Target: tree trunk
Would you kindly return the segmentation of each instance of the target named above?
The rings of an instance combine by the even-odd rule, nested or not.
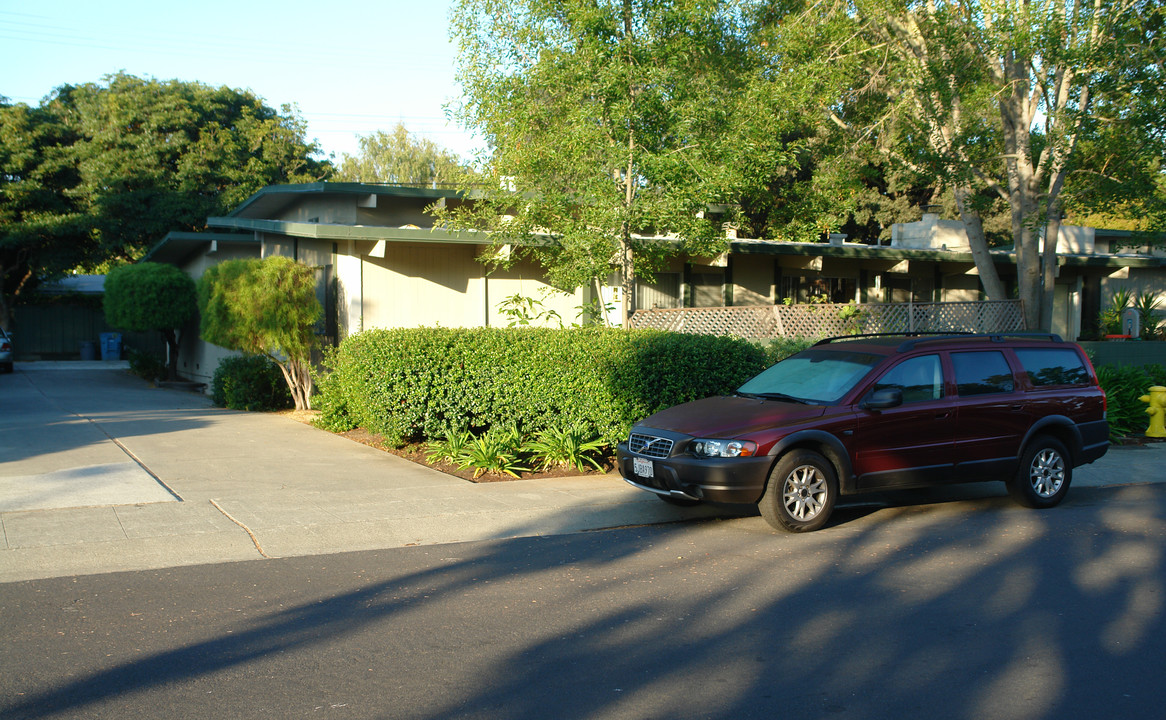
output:
[[[1042,259],[1043,270],[1042,274],[1043,292],[1040,321],[1040,327],[1051,331],[1055,299],[1055,288],[1058,265],[1058,256],[1057,249],[1062,211],[1059,199],[1053,199],[1049,204],[1048,210]]]
[[[309,362],[298,360],[289,360],[284,362],[272,357],[281,370],[287,383],[295,405],[296,410],[311,410],[311,399],[312,385]]]
[[[1002,60],[1002,70],[1008,89],[1000,96],[1000,111],[1005,149],[1005,161],[1012,231],[1017,261],[1019,297],[1023,301],[1026,329],[1040,328],[1043,300],[1042,283],[1037,242],[1039,237],[1034,228],[1038,208],[1037,179],[1032,159],[1030,128],[1034,110],[1029,94],[1030,84],[1029,62],[1014,51],[1005,54]]]
[[[964,224],[967,232],[970,247],[983,290],[988,300],[1003,300],[1007,299],[1004,287],[990,252],[983,229],[982,219],[978,212],[969,206],[968,201],[972,194],[971,189],[961,185],[953,189],[961,220]]]

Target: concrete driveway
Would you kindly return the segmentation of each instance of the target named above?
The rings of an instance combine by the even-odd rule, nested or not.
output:
[[[725,510],[674,508],[628,486],[615,476],[475,484],[422,467],[383,452],[278,415],[214,409],[205,395],[154,387],[126,372],[124,363],[68,363],[18,363],[15,374],[0,376],[0,527],[5,545],[0,550],[0,581],[217,562],[560,533],[724,514]]]

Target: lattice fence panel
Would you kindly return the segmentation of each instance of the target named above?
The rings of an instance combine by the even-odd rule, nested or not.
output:
[[[859,333],[894,332],[1015,332],[1025,330],[1021,301],[985,301],[979,302],[926,303],[848,305],[844,304],[817,304],[733,307],[718,307],[642,310],[632,316],[630,325],[634,328],[649,328],[696,334],[727,335],[755,339],[782,337],[818,338]]]

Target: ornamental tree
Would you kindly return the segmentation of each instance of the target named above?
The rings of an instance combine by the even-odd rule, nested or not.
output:
[[[177,360],[182,328],[196,317],[197,308],[195,283],[187,274],[173,265],[147,262],[138,264],[118,266],[108,273],[105,280],[103,304],[106,321],[111,327],[131,331],[160,331],[168,347],[168,379],[177,379]]]
[[[322,308],[316,296],[316,274],[313,268],[286,257],[274,256],[266,258],[229,260],[208,269],[199,280],[197,290],[201,338],[207,342],[247,354],[267,356],[279,366],[289,387],[297,409],[310,409],[312,385],[310,370],[311,352],[317,343],[316,325],[322,315]]]

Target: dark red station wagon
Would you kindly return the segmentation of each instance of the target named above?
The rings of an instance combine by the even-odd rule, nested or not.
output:
[[[1079,346],[1054,335],[882,334],[827,339],[770,367],[741,386],[733,396],[712,397],[663,410],[639,422],[618,449],[618,464],[625,481],[678,505],[708,502],[757,504],[764,518],[777,529],[813,531],[825,524],[839,495],[953,483],[1004,480],[1011,496],[1026,507],[1047,508],[1061,502],[1070,487],[1073,468],[1100,458],[1109,449],[1106,399],[1090,362]]]

